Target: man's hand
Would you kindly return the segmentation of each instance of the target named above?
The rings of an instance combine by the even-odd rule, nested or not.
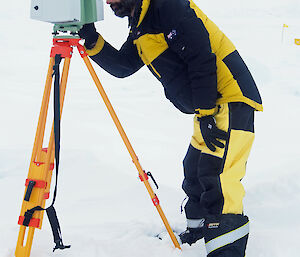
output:
[[[96,30],[94,23],[90,23],[88,24],[84,24],[83,26],[78,33],[79,35],[82,39],[85,39],[85,47],[88,49],[92,49],[95,45],[97,41],[99,35]]]
[[[224,131],[217,128],[215,120],[213,116],[209,115],[210,116],[204,116],[198,119],[200,126],[200,130],[203,138],[206,145],[210,150],[214,152],[216,151],[216,147],[224,148],[226,146],[221,142],[216,139],[227,140],[228,136],[228,133]]]

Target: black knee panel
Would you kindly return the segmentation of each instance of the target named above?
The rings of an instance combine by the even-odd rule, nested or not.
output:
[[[201,151],[196,149],[192,146],[190,145],[187,152],[185,157],[183,161],[184,173],[185,177],[190,178],[197,178],[197,174],[199,158],[200,158]]]
[[[205,226],[204,231],[204,235],[208,257],[244,257],[248,238],[249,230],[249,222],[248,217],[243,215],[229,214],[220,215],[210,216],[206,218]]]
[[[224,203],[221,184],[220,179],[220,174],[222,170],[222,164],[223,160],[221,158],[207,154],[202,154],[200,158],[200,164],[198,170],[198,177],[200,184],[204,187],[204,192],[201,197],[201,201],[208,211],[208,212],[212,214],[217,213],[222,213],[222,210]]]
[[[191,200],[195,202],[199,202],[200,200],[201,195],[203,191],[202,187],[199,182],[198,177],[197,171],[198,169],[198,163],[200,156],[201,151],[198,150],[194,148],[190,145],[186,155],[183,162],[184,170],[184,180],[182,186],[182,188],[189,198]]]

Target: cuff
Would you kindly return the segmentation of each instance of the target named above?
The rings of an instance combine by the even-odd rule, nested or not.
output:
[[[87,49],[85,46],[85,49],[88,55],[91,56],[97,55],[102,50],[104,46],[105,41],[104,41],[103,37],[99,34],[97,41],[95,45],[92,49]]]
[[[200,118],[206,116],[213,115],[217,114],[218,110],[218,107],[217,106],[211,109],[199,109],[201,108],[195,109],[195,113],[198,118]]]
[[[205,220],[204,218],[200,219],[187,219],[187,227],[190,228],[200,228],[204,226]]]

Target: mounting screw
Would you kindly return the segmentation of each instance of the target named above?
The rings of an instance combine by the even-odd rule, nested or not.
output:
[[[37,10],[40,8],[37,6],[35,6],[34,9]]]

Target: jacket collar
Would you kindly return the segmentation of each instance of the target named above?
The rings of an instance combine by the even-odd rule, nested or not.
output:
[[[135,11],[133,17],[129,19],[130,26],[132,27],[137,26],[135,27],[139,27],[143,20],[148,10],[150,3],[151,0],[138,0],[136,6]]]
[[[148,10],[150,4],[150,0],[142,0],[141,10],[138,22],[137,27],[141,24]]]

